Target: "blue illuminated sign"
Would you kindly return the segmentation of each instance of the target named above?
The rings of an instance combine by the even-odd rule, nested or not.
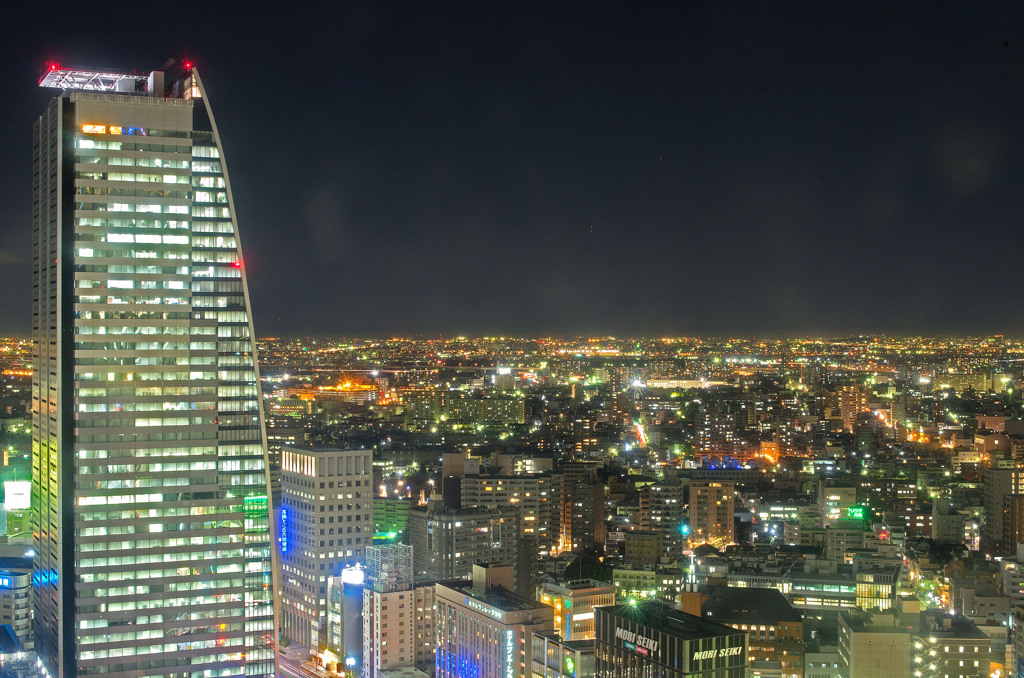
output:
[[[286,553],[288,549],[287,532],[287,510],[283,508],[281,510],[281,552]]]
[[[8,577],[0,577],[0,587],[5,588],[10,588],[11,584],[11,579]]]

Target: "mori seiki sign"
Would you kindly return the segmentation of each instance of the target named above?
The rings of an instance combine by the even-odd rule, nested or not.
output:
[[[743,646],[730,647],[717,649],[699,651],[695,652],[692,657],[692,661],[712,659],[735,656],[741,654],[743,650]]]
[[[657,652],[659,642],[623,628],[616,627],[615,634],[615,638],[622,640],[626,648],[635,651],[640,654],[645,655],[652,652]]]

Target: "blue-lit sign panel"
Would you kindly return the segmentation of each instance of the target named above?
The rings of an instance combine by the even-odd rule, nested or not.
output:
[[[126,127],[114,125],[88,124],[81,125],[81,132],[88,134],[104,134],[127,135],[139,135],[146,136],[145,129],[138,127]]]
[[[287,536],[288,532],[287,510],[283,508],[281,510],[281,536],[280,540],[282,553],[287,553],[288,549],[288,540]]]
[[[0,588],[11,588],[11,579],[8,577],[0,576]]]

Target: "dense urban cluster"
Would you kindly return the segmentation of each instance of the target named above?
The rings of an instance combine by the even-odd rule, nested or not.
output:
[[[620,675],[617,668],[673,661],[678,675],[696,675],[712,667],[736,676],[1016,675],[1024,657],[1024,557],[1024,404],[1019,397],[1024,346],[1001,337],[950,339],[867,337],[789,340],[460,338],[391,339],[265,339],[258,346],[282,581],[279,590],[281,666],[298,674],[351,672],[365,676],[493,676]],[[26,342],[3,342],[5,490],[28,477],[27,427],[31,366]],[[25,511],[7,510],[9,549],[31,540],[13,528]],[[705,644],[670,645],[673,630]]]

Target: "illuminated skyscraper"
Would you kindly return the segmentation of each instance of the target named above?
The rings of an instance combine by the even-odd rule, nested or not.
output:
[[[163,71],[140,75],[51,67],[39,85],[61,89],[34,127],[34,283],[33,482],[35,569],[33,573],[36,647],[52,676],[173,677],[273,676],[274,609],[264,430],[251,315],[237,226],[221,141],[198,73],[187,64],[175,83],[165,88]]]

